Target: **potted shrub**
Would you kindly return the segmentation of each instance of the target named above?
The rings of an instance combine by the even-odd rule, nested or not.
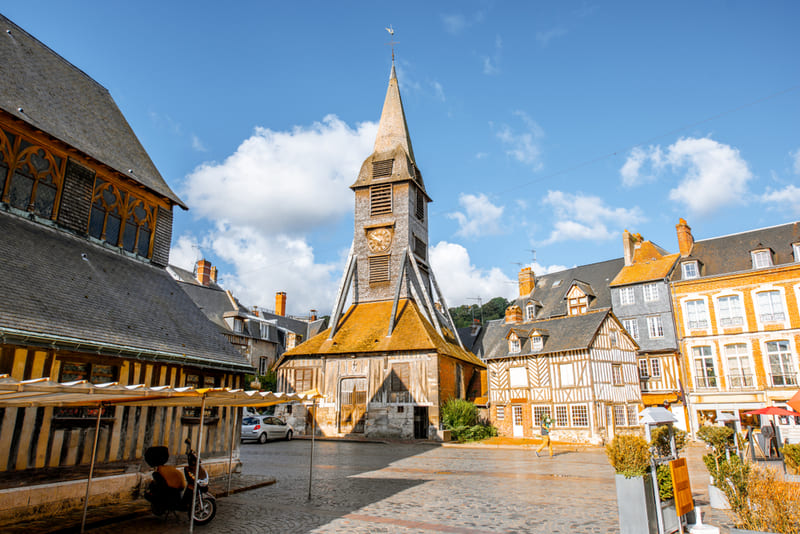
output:
[[[649,445],[645,439],[638,435],[626,434],[618,434],[606,448],[606,452],[610,463],[614,467],[620,529],[621,534],[639,534],[650,533],[654,534],[658,532],[655,494],[649,474],[651,456]]]
[[[800,482],[800,444],[787,444],[781,449],[787,474],[786,479],[792,482]]]
[[[729,476],[735,476],[739,473],[742,462],[736,455],[731,455],[729,449],[733,446],[734,432],[731,428],[724,426],[704,426],[698,430],[697,437],[710,447],[710,452],[703,456],[703,461],[706,466],[711,478],[708,490],[711,507],[717,509],[731,509],[728,501],[726,488],[728,484],[727,480]],[[740,487],[742,477],[738,477]]]
[[[737,492],[730,492],[729,496],[735,527],[731,529],[732,534],[800,534],[800,485],[778,479],[774,470],[752,466],[747,472],[744,485]]]
[[[669,463],[662,463],[656,467],[656,475],[659,491],[659,498],[663,521],[666,531],[679,530],[679,520],[674,501],[674,494],[672,476]],[[672,452],[669,426],[665,425],[655,426],[651,431],[651,440],[650,445],[657,455],[663,458],[672,456]],[[687,432],[673,428],[672,432],[675,442],[675,449],[678,456],[687,444]]]

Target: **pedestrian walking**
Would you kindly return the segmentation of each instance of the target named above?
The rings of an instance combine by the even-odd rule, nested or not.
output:
[[[540,452],[546,447],[550,448],[549,449],[549,456],[552,457],[554,453],[553,452],[553,448],[550,437],[550,430],[552,426],[553,422],[552,418],[548,415],[544,415],[541,420],[541,428],[540,430],[543,441],[539,447],[535,452],[538,458]]]

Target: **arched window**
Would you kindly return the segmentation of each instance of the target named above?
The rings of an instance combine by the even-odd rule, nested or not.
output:
[[[111,184],[97,178],[93,197],[89,227],[89,235],[115,246],[119,246],[123,201],[121,192]]]
[[[99,178],[96,180],[89,225],[89,234],[114,246],[119,246],[130,252],[135,253],[143,257],[150,257],[153,232],[155,224],[155,209],[140,199]]]
[[[58,193],[62,183],[64,159],[54,155],[43,147],[29,143],[26,139],[17,138],[8,132],[2,132],[0,154],[0,171],[3,188],[3,201],[18,209],[31,212],[40,217],[53,219],[56,213]]]

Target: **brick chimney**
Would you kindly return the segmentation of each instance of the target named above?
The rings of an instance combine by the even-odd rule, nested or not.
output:
[[[518,277],[519,285],[519,294],[521,298],[528,295],[534,290],[535,286],[535,275],[531,268],[532,267],[525,267],[520,270]]]
[[[257,306],[255,306],[252,308],[252,312],[254,316],[259,317],[260,315],[259,310]]]
[[[197,262],[196,267],[196,278],[199,283],[205,286],[209,286],[211,279],[212,266],[210,262],[204,259],[202,259]]]
[[[515,305],[511,305],[506,309],[505,314],[505,323],[522,323],[522,310],[519,306]]]
[[[275,314],[280,316],[284,316],[286,311],[286,292],[276,292],[275,309]]]
[[[217,283],[217,267],[215,266],[211,266],[210,271],[210,278],[212,282]]]
[[[691,230],[684,218],[680,218],[676,228],[679,250],[682,257],[688,256],[691,252],[694,242],[693,236],[692,235]]]
[[[312,322],[317,320],[317,310],[313,309],[310,310],[310,314],[309,321],[311,321]]]

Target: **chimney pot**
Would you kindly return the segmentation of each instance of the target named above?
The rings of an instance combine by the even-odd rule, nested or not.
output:
[[[505,323],[522,323],[522,309],[518,306],[514,304],[508,307],[505,312]]]
[[[217,281],[217,267],[215,266],[211,266],[210,271],[210,278],[212,282],[216,283]]]
[[[535,275],[531,268],[532,267],[525,267],[520,270],[518,277],[519,283],[519,294],[521,298],[528,295],[534,290],[535,286]]]
[[[196,278],[198,282],[204,286],[209,286],[211,279],[211,272],[212,266],[210,262],[204,259],[202,259],[197,262],[196,267]]]
[[[681,257],[686,257],[690,255],[694,242],[690,227],[688,225],[685,219],[680,218],[676,228],[679,250]]]
[[[276,292],[275,314],[280,316],[284,316],[286,311],[286,292]]]

